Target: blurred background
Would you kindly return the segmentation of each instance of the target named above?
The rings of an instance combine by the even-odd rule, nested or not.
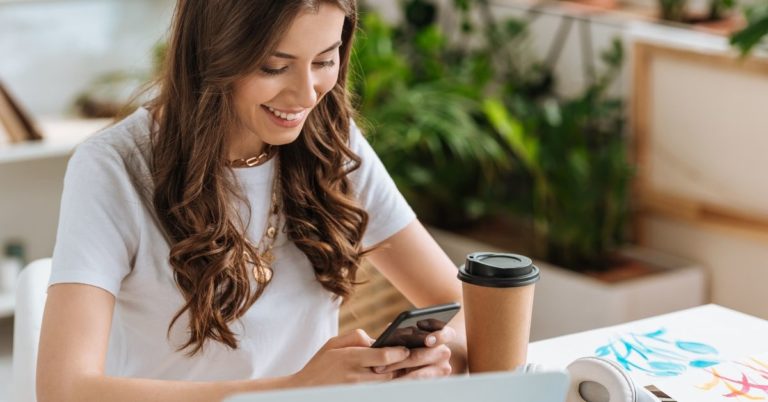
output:
[[[714,0],[364,0],[350,80],[363,129],[403,193],[457,265],[472,251],[497,250],[532,255],[544,273],[535,300],[532,341],[637,319],[707,303],[715,303],[768,319],[765,285],[768,281],[768,192],[763,174],[768,168],[764,154],[768,147],[768,0]],[[165,37],[174,6],[173,0],[0,0],[0,252],[0,402],[10,401],[15,279],[25,263],[52,255],[62,183],[67,160],[76,144],[106,125],[142,84],[151,80],[162,62]],[[340,328],[362,327],[374,333],[408,303],[373,270],[367,269],[368,282],[345,307]]]

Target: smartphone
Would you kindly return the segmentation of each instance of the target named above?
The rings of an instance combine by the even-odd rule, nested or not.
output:
[[[394,346],[403,346],[409,348],[425,347],[425,339],[430,333],[441,330],[460,310],[460,303],[449,303],[401,312],[376,340],[371,347],[376,348]]]

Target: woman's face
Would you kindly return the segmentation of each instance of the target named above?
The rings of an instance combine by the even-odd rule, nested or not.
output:
[[[293,142],[299,135],[308,115],[317,104],[323,95],[334,87],[338,79],[339,50],[345,16],[342,10],[335,6],[323,3],[317,13],[303,12],[296,18],[284,37],[280,41],[275,52],[253,73],[237,81],[234,86],[234,101],[240,124],[232,144],[240,150],[230,150],[230,155],[260,150],[263,144],[280,145]]]

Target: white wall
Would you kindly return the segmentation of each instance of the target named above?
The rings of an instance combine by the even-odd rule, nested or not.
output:
[[[55,230],[58,219],[58,205],[62,188],[62,180],[67,158],[57,157],[31,161],[11,163],[0,165],[0,213],[0,245],[11,239],[21,239],[27,247],[27,256],[32,259],[50,256],[55,238]]]
[[[24,106],[35,115],[59,116],[69,113],[74,97],[100,74],[117,70],[139,72],[147,70],[150,65],[150,49],[165,33],[171,14],[172,0],[70,0],[18,1],[0,2],[0,81],[6,84]]]

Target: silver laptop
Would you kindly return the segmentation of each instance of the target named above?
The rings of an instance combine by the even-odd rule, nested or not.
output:
[[[224,402],[303,402],[318,401],[341,402],[422,402],[426,401],[457,402],[477,401],[490,402],[564,402],[569,379],[564,372],[545,372],[529,374],[507,373],[495,373],[467,376],[452,376],[428,380],[397,381],[351,385],[304,388],[291,390],[255,392],[230,397]]]

